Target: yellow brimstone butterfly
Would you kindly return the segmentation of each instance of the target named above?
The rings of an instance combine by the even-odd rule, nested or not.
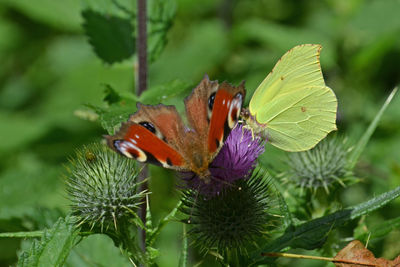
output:
[[[247,124],[255,134],[261,134],[270,144],[287,151],[303,151],[312,148],[330,132],[337,129],[336,124],[337,99],[333,91],[325,85],[319,60],[321,45],[306,44],[297,46],[288,51],[277,63],[273,69],[256,90],[250,101],[249,110],[244,111],[243,115]]]

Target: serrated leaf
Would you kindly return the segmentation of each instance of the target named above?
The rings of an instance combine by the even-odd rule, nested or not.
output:
[[[111,267],[121,267],[125,266],[127,267],[132,266],[127,257],[122,254],[120,249],[115,246],[112,240],[108,236],[100,234],[96,234],[87,237],[74,247],[66,261],[65,266],[72,267],[78,266],[81,267],[104,266]]]
[[[187,91],[191,86],[191,84],[178,79],[161,85],[152,87],[142,93],[139,99],[141,103],[150,104],[158,104],[168,100],[181,94]]]
[[[158,256],[159,258],[160,252],[158,249],[152,247],[148,247],[146,248],[146,252],[147,258],[148,258],[150,262],[153,262]]]
[[[110,105],[120,102],[122,99],[120,95],[115,90],[111,85],[106,84],[105,87],[104,91],[105,95],[103,101],[104,101]]]
[[[400,196],[400,186],[390,191],[382,194],[370,200],[349,208],[330,214],[326,216],[309,221],[300,225],[294,229],[289,229],[280,237],[265,245],[261,250],[257,250],[253,255],[257,262],[267,262],[272,259],[260,258],[261,252],[277,252],[289,248],[297,248],[314,249],[323,245],[330,230],[338,227],[352,220],[360,217],[382,207],[391,201]]]
[[[59,218],[65,216],[61,210],[57,208],[47,208],[43,207],[35,208],[30,207],[32,208],[27,208],[23,214],[14,214],[14,216],[19,215],[20,218],[13,217],[6,219],[0,219],[0,237],[41,237],[42,231],[34,231],[34,230],[46,228],[50,227],[57,222]],[[2,214],[3,216],[7,214],[7,212]],[[19,208],[14,206],[17,210]]]
[[[277,190],[276,189],[276,193],[279,204],[280,211],[282,216],[283,216],[283,224],[285,228],[288,228],[293,226],[294,225],[291,213],[290,214],[289,208],[286,202],[281,193]]]
[[[136,96],[129,94],[125,94],[123,95],[115,90],[111,86],[107,85],[105,100],[110,104],[108,107],[101,107],[90,105],[86,105],[91,109],[99,116],[99,120],[102,126],[109,134],[113,134],[119,127],[120,123],[128,120],[129,116],[136,111]],[[167,101],[186,92],[190,85],[189,83],[179,80],[175,80],[169,83],[153,87],[142,94],[138,101],[147,104],[158,104],[162,102]]]
[[[109,15],[102,14],[86,8],[82,13],[84,20],[83,26],[86,34],[89,38],[89,42],[92,46],[96,54],[104,61],[110,64],[121,61],[128,58],[134,54],[135,50],[135,45],[134,30],[130,19]]]
[[[78,238],[79,230],[72,222],[71,216],[65,219],[61,218],[54,224],[52,228],[45,230],[41,240],[33,242],[31,248],[27,251],[22,252],[19,257],[18,266],[28,267],[29,266],[63,266],[63,265],[71,250],[76,243]]]
[[[149,9],[148,30],[148,48],[149,62],[154,62],[159,56],[167,43],[167,34],[172,25],[172,21],[175,15],[176,11],[176,4],[174,0],[152,0],[148,2]]]
[[[91,105],[88,105],[88,107],[95,111],[99,116],[99,120],[102,126],[109,134],[113,134],[115,130],[119,127],[120,123],[128,120],[129,116],[136,111],[136,105],[130,101],[127,105],[124,101],[124,103],[120,103],[114,104],[107,108],[103,108]]]

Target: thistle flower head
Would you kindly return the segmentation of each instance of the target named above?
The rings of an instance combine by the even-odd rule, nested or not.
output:
[[[259,137],[254,136],[250,130],[238,124],[230,133],[219,153],[210,165],[209,170],[212,176],[210,182],[206,183],[198,177],[192,174],[184,176],[184,178],[189,188],[196,190],[204,195],[216,195],[222,192],[224,188],[231,186],[236,181],[240,179],[245,179],[249,178],[256,165],[256,160],[259,155],[264,152],[264,145]]]
[[[194,190],[188,190],[184,192],[182,200],[183,204],[181,211],[190,217],[188,221],[192,226],[188,234],[194,240],[194,244],[198,246],[204,251],[215,250],[222,255],[229,251],[246,250],[246,246],[257,241],[262,236],[266,233],[274,221],[271,212],[271,208],[274,202],[271,196],[269,181],[261,172],[257,172],[248,179],[240,179],[233,183],[235,186],[225,188],[217,195],[212,197],[200,195]]]
[[[73,213],[78,218],[79,224],[87,225],[92,229],[102,232],[114,228],[115,231],[121,223],[126,223],[128,219],[135,218],[134,213],[137,209],[146,193],[144,192],[138,192],[138,170],[135,166],[134,161],[121,157],[100,144],[94,144],[77,151],[75,158],[71,160],[71,165],[67,179],[67,189]]]
[[[329,193],[329,188],[334,186],[337,184],[344,186],[347,178],[351,176],[351,172],[347,167],[348,164],[347,159],[350,149],[347,147],[346,142],[337,138],[332,138],[321,141],[315,148],[308,151],[289,154],[288,163],[289,169],[285,174],[289,182],[295,183],[303,189],[307,189],[315,192],[319,189],[324,189],[326,193]]]

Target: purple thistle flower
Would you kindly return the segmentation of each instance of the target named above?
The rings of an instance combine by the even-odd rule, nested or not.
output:
[[[206,183],[197,176],[192,173],[183,177],[186,182],[188,187],[195,190],[204,195],[212,196],[217,195],[225,188],[231,186],[236,180],[249,178],[256,165],[256,160],[258,156],[264,152],[264,145],[261,139],[256,136],[253,137],[251,130],[242,127],[242,125],[237,125],[231,132],[220,151],[209,167],[210,172],[212,176],[210,182]]]

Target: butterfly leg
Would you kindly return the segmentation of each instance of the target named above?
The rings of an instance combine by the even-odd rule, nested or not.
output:
[[[246,129],[251,131],[252,137],[253,142],[256,138],[255,135],[253,128],[249,125],[247,124],[243,126],[242,129],[242,133],[244,128],[245,129]]]

